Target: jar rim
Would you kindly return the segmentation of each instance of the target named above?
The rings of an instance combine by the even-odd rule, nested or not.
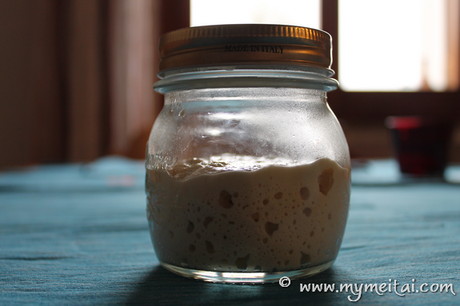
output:
[[[221,69],[192,70],[173,73],[156,82],[154,85],[155,92],[164,93],[174,91],[194,89],[213,88],[226,88],[230,87],[234,88],[243,87],[276,87],[297,88],[316,89],[328,92],[334,90],[338,87],[338,81],[330,77],[327,70],[291,70],[284,67],[286,69],[242,69],[240,66],[239,69],[227,68],[221,67]]]
[[[164,34],[160,39],[160,72],[173,69],[192,67],[207,67],[227,65],[267,64],[276,65],[294,65],[330,69],[332,62],[331,35],[324,31],[305,27],[285,25],[261,24],[234,24],[230,25],[221,25],[184,28]]]

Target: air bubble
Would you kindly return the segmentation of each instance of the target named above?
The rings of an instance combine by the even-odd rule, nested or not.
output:
[[[256,222],[258,222],[260,217],[259,214],[260,213],[255,213],[251,215],[252,219]]]
[[[312,212],[312,211],[309,207],[308,207],[304,209],[303,212],[308,218],[311,214]]]
[[[326,195],[330,190],[331,189],[334,182],[333,175],[334,171],[332,167],[327,169],[323,170],[323,172],[319,175],[318,180],[320,192]]]
[[[274,197],[276,199],[281,199],[283,195],[283,193],[281,192],[279,192],[275,194]]]
[[[228,209],[232,207],[234,205],[231,198],[233,197],[227,192],[228,191],[222,190],[220,194],[219,200],[218,201],[220,206],[221,206],[224,208]]]
[[[247,263],[250,257],[250,254],[249,254],[244,257],[240,258],[238,258],[235,262],[236,267],[241,270],[246,270],[247,268]]]
[[[304,254],[306,253],[301,252],[301,257],[300,264],[302,265],[309,264],[311,260],[310,255],[308,254]]]
[[[188,232],[186,233],[191,233],[194,229],[194,225],[193,223],[189,221],[186,231]]]
[[[268,222],[265,225],[265,229],[266,233],[270,236],[272,236],[275,231],[278,230],[279,225],[274,223]]]
[[[215,251],[212,243],[208,241],[205,241],[206,247],[207,252],[210,254],[216,253],[215,252]]]
[[[310,194],[310,192],[308,188],[306,187],[302,187],[300,190],[300,195],[303,200],[307,200],[309,198]]]
[[[206,217],[203,223],[203,224],[206,229],[209,224],[210,223],[214,220],[213,219],[212,217]]]

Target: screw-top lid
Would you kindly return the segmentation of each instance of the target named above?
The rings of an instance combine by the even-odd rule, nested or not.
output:
[[[332,63],[331,42],[331,36],[326,32],[319,30],[304,27],[281,25],[255,24],[237,24],[235,25],[226,25],[195,27],[186,28],[170,32],[162,36],[160,40],[160,71],[181,68],[216,66],[243,65],[301,65],[329,69]]]

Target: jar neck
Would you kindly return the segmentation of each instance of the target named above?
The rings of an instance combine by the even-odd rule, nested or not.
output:
[[[165,96],[165,106],[170,104],[174,108],[178,100],[180,103],[197,102],[201,103],[195,107],[209,107],[213,105],[229,110],[234,110],[243,104],[245,108],[257,107],[274,108],[279,109],[280,106],[286,107],[288,105],[293,109],[296,107],[306,108],[304,103],[311,103],[320,104],[322,108],[327,102],[327,97],[326,92],[322,90],[299,88],[274,88],[252,87],[245,87],[237,88],[226,87],[222,88],[211,88],[201,89],[183,90],[167,92]]]
[[[201,67],[163,71],[158,74],[163,79],[155,83],[154,87],[157,92],[164,93],[181,90],[212,88],[229,88],[252,87],[273,87],[300,88],[322,90],[327,92],[334,90],[338,87],[338,82],[330,77],[335,73],[330,69],[301,66],[280,66],[262,65],[252,66],[247,65],[243,66],[219,67]]]

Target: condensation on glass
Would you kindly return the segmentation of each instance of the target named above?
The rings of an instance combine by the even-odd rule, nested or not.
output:
[[[155,90],[165,95],[165,105],[154,125],[146,148],[146,174],[147,216],[156,256],[165,268],[182,276],[214,282],[241,283],[260,283],[277,281],[282,275],[293,278],[316,274],[330,267],[336,258],[342,241],[348,213],[350,189],[350,161],[348,148],[343,132],[326,99],[327,92],[337,88],[337,82],[331,78],[331,36],[323,31],[300,27],[276,25],[253,25],[198,26],[164,34],[160,42],[160,80],[155,85]]]

